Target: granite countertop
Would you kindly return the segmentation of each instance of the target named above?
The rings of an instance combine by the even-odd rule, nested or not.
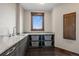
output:
[[[18,35],[10,37],[4,37],[1,39],[0,40],[0,54],[1,54],[8,49],[21,40],[25,37],[29,35],[27,34],[23,35]]]

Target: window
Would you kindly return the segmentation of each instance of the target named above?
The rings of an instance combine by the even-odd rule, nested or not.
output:
[[[31,30],[34,31],[43,31],[44,29],[44,13],[38,13],[32,12],[31,15],[32,19],[31,20]]]

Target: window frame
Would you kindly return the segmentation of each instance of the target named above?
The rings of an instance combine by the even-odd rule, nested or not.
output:
[[[38,12],[31,12],[31,31],[44,31],[44,13]],[[43,16],[42,27],[42,29],[33,29],[33,21],[32,16]]]

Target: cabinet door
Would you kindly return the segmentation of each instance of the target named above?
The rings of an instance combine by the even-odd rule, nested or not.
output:
[[[18,43],[18,46],[16,50],[16,56],[19,56],[20,54],[20,49],[19,51],[20,47],[20,43]]]
[[[20,56],[24,56],[26,52],[27,48],[27,38],[24,38],[26,39],[22,39],[24,40],[20,42],[19,53]]]
[[[22,44],[24,45],[20,46],[20,56],[24,56],[26,52],[26,48],[27,50],[26,45],[27,44]]]

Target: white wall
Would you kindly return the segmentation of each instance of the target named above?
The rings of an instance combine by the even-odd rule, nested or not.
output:
[[[23,25],[24,13],[24,8],[20,6],[20,33],[23,33]]]
[[[37,31],[40,32],[52,32],[52,27],[51,29],[52,24],[51,13],[52,12],[45,12],[44,10],[44,31]],[[38,32],[36,31],[31,31],[31,12],[26,10],[25,14],[24,27],[24,32]],[[40,10],[39,12],[41,12]]]
[[[13,29],[14,26],[15,28],[16,24],[16,4],[13,4],[3,3],[1,4],[0,5],[0,35],[4,34],[2,33],[7,34],[8,34],[8,30],[12,35]],[[5,33],[5,32],[6,32],[7,33]]]
[[[54,23],[52,26],[54,26],[53,29],[54,27],[53,32],[55,32],[55,46],[58,47],[71,51],[77,53],[79,53],[79,4],[63,4],[59,6],[54,8],[53,11],[53,15],[52,15]],[[68,40],[63,38],[63,14],[72,13],[72,12],[76,12],[76,40]]]
[[[23,32],[23,25],[24,13],[24,8],[19,4],[15,5],[17,6],[16,12],[17,10],[16,14],[17,12],[16,24],[16,32],[22,34]]]

